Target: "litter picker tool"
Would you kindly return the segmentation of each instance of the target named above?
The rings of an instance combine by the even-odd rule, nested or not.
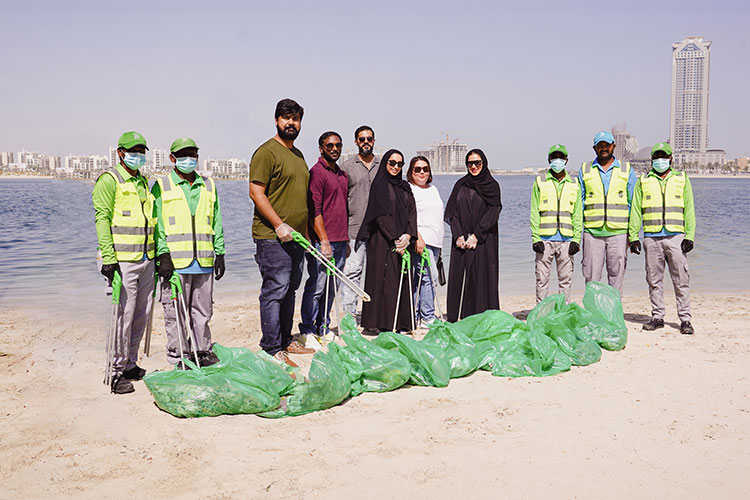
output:
[[[112,309],[109,332],[106,342],[106,359],[104,384],[111,385],[112,379],[112,372],[114,365],[114,357],[116,353],[116,348],[120,343],[117,335],[120,313],[120,299],[122,283],[122,278],[120,272],[115,271],[112,281]]]
[[[466,268],[464,268],[462,280],[462,284],[461,291],[459,306],[458,316],[457,320],[461,320],[462,319],[461,315],[463,302],[464,298],[465,285],[466,273]]]
[[[176,316],[176,320],[178,332],[178,340],[180,351],[180,360],[183,370],[185,369],[185,364],[183,356],[184,351],[183,338],[183,334],[185,337],[185,341],[191,345],[196,366],[199,366],[194,334],[189,324],[189,318],[185,304],[183,289],[182,283],[178,273],[174,272],[170,280],[172,293],[170,297],[174,304]]]
[[[411,266],[411,258],[409,250],[405,250],[403,254],[401,254],[401,264],[399,284],[397,298],[396,307],[394,317],[393,332],[396,332],[396,328],[401,296],[401,292],[403,284],[404,275],[408,275],[410,308],[411,318],[411,330],[414,331],[414,309],[412,291]]]
[[[421,296],[422,276],[426,274],[428,269],[431,265],[431,258],[430,253],[425,247],[421,254],[421,260],[419,266],[418,279],[418,283],[416,295],[416,299],[417,301],[415,309],[419,309],[421,301]],[[424,267],[427,266],[427,269]]]
[[[428,266],[426,270],[428,274],[431,284],[435,301],[436,306],[438,311],[439,319],[443,319],[442,311],[441,310],[440,303],[437,290],[437,287],[433,279],[430,266]]]
[[[332,285],[333,287],[334,298],[336,305],[336,325],[338,326],[340,322],[340,315],[338,307],[338,288],[336,284],[336,279],[329,267],[326,267],[326,281],[324,297],[324,308],[325,333],[324,335],[330,332],[330,318],[329,295],[329,290]],[[332,255],[330,259],[331,264],[335,267],[335,259]]]
[[[293,240],[301,246],[332,273],[336,277],[338,278],[358,295],[361,297],[364,302],[370,302],[371,298],[366,292],[350,279],[339,269],[334,265],[301,234],[293,230],[292,234]]]
[[[145,356],[150,356],[150,349],[152,328],[153,322],[154,304],[156,296],[156,291],[158,287],[158,274],[154,273],[154,289],[152,293],[152,301],[151,306],[149,312],[149,316],[145,333],[144,338],[144,352]]]

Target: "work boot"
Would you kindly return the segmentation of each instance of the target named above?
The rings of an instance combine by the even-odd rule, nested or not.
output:
[[[133,384],[129,380],[125,379],[122,375],[117,375],[113,378],[111,388],[111,392],[115,394],[124,394],[131,393],[135,391]]]
[[[122,375],[124,379],[135,380],[140,380],[146,375],[146,370],[136,365],[132,368],[124,371]]]
[[[213,365],[219,362],[219,358],[211,351],[198,352],[199,364],[200,367],[204,367]]]
[[[694,334],[694,330],[690,321],[682,321],[680,327],[680,333],[686,335],[690,335]]]
[[[274,357],[278,362],[282,362],[294,368],[298,368],[298,365],[289,358],[287,350],[286,352],[282,350],[273,355],[273,359]]]
[[[300,342],[295,340],[288,345],[286,349],[288,353],[297,354],[314,354],[316,350],[303,346]]]
[[[664,326],[664,320],[662,319],[653,318],[648,322],[644,324],[643,323],[642,329],[644,330],[651,331],[665,327]]]

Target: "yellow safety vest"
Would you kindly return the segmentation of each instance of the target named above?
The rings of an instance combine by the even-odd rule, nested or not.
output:
[[[191,213],[188,201],[182,188],[172,182],[168,175],[157,179],[161,191],[162,207],[162,215],[166,237],[166,241],[174,267],[178,269],[186,268],[196,259],[201,267],[212,267],[214,260],[214,239],[213,222],[216,193],[215,183],[209,178],[203,178],[204,184],[201,189],[199,200],[194,217]]]
[[[645,174],[641,178],[641,184],[643,196],[641,205],[642,209],[644,232],[649,233],[658,233],[664,228],[668,231],[678,233],[684,233],[684,200],[683,196],[685,183],[685,172],[674,172],[674,175],[669,176],[663,186],[657,177]]]
[[[120,261],[131,262],[143,260],[144,252],[149,259],[153,259],[155,251],[154,234],[156,220],[153,216],[153,207],[154,197],[146,187],[146,200],[141,202],[135,183],[126,181],[116,168],[107,171],[101,175],[109,174],[113,176],[117,183],[113,215],[110,226],[116,258]]]
[[[618,167],[613,167],[608,191],[605,198],[604,188],[598,168],[592,166],[591,162],[587,162],[582,165],[583,178],[586,189],[583,212],[584,228],[590,229],[601,228],[606,225],[612,229],[627,229],[629,214],[627,185],[630,172],[630,164],[626,162],[624,168]]]
[[[543,236],[553,236],[559,230],[562,236],[573,237],[572,213],[577,200],[580,196],[580,185],[576,182],[562,182],[562,188],[559,198],[555,181],[546,178],[546,172],[538,175],[536,180],[539,191],[539,211],[540,215],[539,234]]]

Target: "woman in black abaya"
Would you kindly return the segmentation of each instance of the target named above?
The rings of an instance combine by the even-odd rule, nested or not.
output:
[[[452,322],[491,309],[499,309],[498,280],[499,269],[498,254],[498,218],[502,208],[499,184],[491,176],[485,155],[481,149],[473,149],[465,156],[468,173],[455,184],[446,206],[444,219],[450,226],[452,233],[452,245],[447,294],[447,319]]]
[[[382,157],[378,171],[372,183],[368,204],[364,219],[357,238],[358,242],[366,242],[366,254],[365,291],[371,296],[371,301],[363,304],[361,324],[369,334],[378,331],[389,331],[393,329],[401,267],[401,256],[407,249],[411,241],[416,239],[417,229],[415,200],[408,183],[402,178],[403,156],[401,152],[391,149]],[[408,278],[405,274],[401,292],[396,330],[407,331],[412,329],[412,323]]]

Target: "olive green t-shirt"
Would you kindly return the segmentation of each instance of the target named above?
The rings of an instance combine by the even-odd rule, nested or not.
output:
[[[297,231],[304,234],[308,221],[307,195],[309,180],[309,171],[303,155],[296,147],[289,149],[272,137],[259,147],[252,156],[249,169],[249,181],[262,183],[265,187],[265,193],[275,211],[283,221]],[[252,227],[252,235],[254,239],[276,239],[276,234],[272,225],[255,208]]]

